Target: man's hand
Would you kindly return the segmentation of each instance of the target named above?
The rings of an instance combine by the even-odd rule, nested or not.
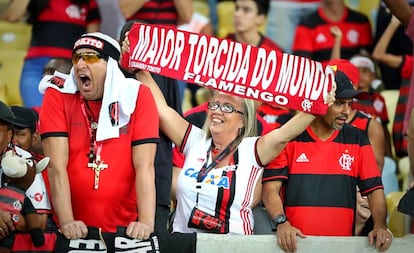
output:
[[[285,251],[288,252],[294,252],[298,249],[297,248],[296,236],[300,236],[302,238],[306,238],[306,236],[298,229],[292,226],[291,225],[288,220],[286,222],[277,226],[277,230],[276,233],[279,246]]]
[[[388,229],[384,228],[374,228],[368,235],[370,245],[374,245],[374,240],[375,242],[375,248],[381,252],[383,252],[387,250],[391,245],[393,239],[393,235],[392,234]]]
[[[72,220],[74,221],[67,222],[62,224],[59,230],[66,238],[70,240],[84,238],[87,236],[88,232],[87,226],[85,225],[83,221]]]
[[[342,38],[342,34],[343,36],[341,29],[337,26],[332,26],[331,28],[330,26],[330,31],[333,36],[340,41]]]
[[[2,239],[9,235],[10,230],[11,231],[14,231],[15,229],[12,219],[12,214],[9,212],[4,211],[0,211],[0,239]]]
[[[141,240],[146,239],[148,239],[150,235],[154,230],[154,224],[150,224],[149,222],[144,222],[138,221],[140,222],[131,222],[128,227],[126,231],[126,234],[131,237],[134,238]]]

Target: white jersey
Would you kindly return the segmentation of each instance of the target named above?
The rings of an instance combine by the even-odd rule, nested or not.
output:
[[[205,177],[201,185],[199,196],[198,209],[216,217],[221,217],[225,222],[227,229],[224,233],[251,235],[253,232],[254,223],[252,211],[252,203],[254,195],[254,190],[263,172],[263,168],[256,159],[256,142],[259,137],[250,137],[245,139],[238,145],[238,164],[212,169]],[[188,233],[195,232],[206,232],[206,231],[188,227],[188,222],[192,211],[195,206],[197,191],[196,193],[197,176],[207,157],[207,152],[211,144],[211,138],[206,140],[204,132],[193,125],[187,139],[183,140],[183,152],[185,156],[185,160],[184,165],[178,177],[176,193],[177,204],[173,227],[174,232]],[[207,164],[211,164],[211,154],[209,160]]]

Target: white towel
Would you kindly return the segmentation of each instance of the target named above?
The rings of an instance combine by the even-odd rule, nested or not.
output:
[[[125,77],[119,68],[117,62],[109,56],[108,60],[107,71],[104,86],[104,92],[98,122],[98,127],[96,137],[96,141],[101,141],[119,137],[119,129],[126,125],[129,122],[131,114],[134,112],[139,89],[141,83],[135,79]],[[56,71],[53,76],[51,75],[44,76],[39,84],[39,92],[44,94],[46,88],[51,87],[56,89],[63,93],[71,94],[75,94],[78,90],[74,73],[73,66],[69,75],[61,73]],[[117,125],[112,125],[111,118],[110,105],[118,103],[119,106],[117,114],[113,116],[119,120]]]
[[[70,74],[66,74],[56,71],[55,71],[53,75],[45,75],[41,80],[39,84],[38,89],[41,94],[44,94],[47,88],[50,87],[60,91],[60,92],[70,94],[75,94],[78,90],[74,73],[73,66],[71,70],[70,69]]]
[[[119,129],[128,123],[131,115],[135,109],[136,101],[140,84],[137,80],[125,77],[119,68],[117,62],[109,56],[105,83],[102,104],[98,121],[98,126],[96,140],[99,141],[119,137]],[[118,116],[119,124],[113,126],[111,122],[111,117],[109,109],[110,104],[118,102],[119,106]]]

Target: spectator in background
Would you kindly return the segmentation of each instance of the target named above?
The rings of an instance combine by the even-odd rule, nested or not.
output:
[[[166,25],[176,27],[181,24],[185,24],[190,23],[194,12],[193,7],[192,0],[166,0],[162,1],[154,0],[119,0],[121,10],[126,20],[141,20],[150,24]],[[155,175],[157,202],[155,225],[157,231],[167,231],[168,216],[170,212],[172,173],[172,142],[161,132],[161,138],[163,148],[158,149],[155,165]],[[183,97],[181,97],[183,90],[183,83],[171,78],[158,75],[152,75],[156,81],[166,98],[169,105],[180,114],[182,114],[182,105]],[[177,98],[180,99],[177,101],[171,100]],[[181,92],[180,89],[180,82],[181,84]],[[164,152],[162,155],[161,150]]]
[[[359,69],[360,73],[360,80],[356,87],[363,92],[358,98],[352,105],[352,109],[360,111],[370,116],[374,119],[379,121],[383,127],[384,134],[385,140],[385,155],[392,158],[391,147],[390,134],[387,126],[389,122],[387,109],[384,97],[378,92],[373,90],[371,83],[376,79],[376,74],[374,62],[370,58],[366,56],[355,56],[350,59],[351,63],[355,65]]]
[[[176,27],[180,24],[190,23],[193,15],[193,7],[192,0],[165,0],[161,1],[155,0],[118,0],[119,2],[121,11],[127,21],[136,20],[141,20],[147,23],[172,26]],[[158,232],[167,231],[167,226],[171,200],[170,197],[170,192],[172,180],[172,142],[161,132],[161,137],[162,145],[157,151],[155,164],[156,194],[157,207],[156,212],[155,227]],[[180,114],[182,114],[181,106],[182,102],[179,83],[177,80],[159,75],[152,75],[156,81],[166,98],[169,105]],[[120,41],[123,41],[121,37]]]
[[[37,127],[38,121],[38,114],[32,109],[20,106],[11,106],[11,109],[15,116],[17,117],[15,125],[15,132],[13,138],[13,143],[18,146],[25,150],[30,152],[36,157],[40,158],[42,157],[38,154],[31,152],[32,146],[36,143],[38,138],[40,138]]]
[[[32,122],[28,123],[32,118],[26,121],[26,114],[21,112],[20,107],[16,110],[17,107],[13,107],[13,111],[0,100],[0,161],[5,151],[12,150],[19,156],[27,158],[33,156],[23,148],[22,148],[13,144],[12,142],[24,144],[21,146],[27,147],[19,137],[19,141],[14,141],[14,137],[15,127],[21,129],[30,124],[33,128]],[[37,174],[33,182],[26,191],[25,194],[39,215],[39,223],[41,223],[48,232],[56,231],[56,228],[52,222],[47,222],[51,208],[43,179],[41,175]],[[14,249],[25,250],[25,249],[34,247],[32,241],[26,241],[29,237],[23,233],[23,229],[26,229],[26,225],[15,220],[12,220],[12,215],[6,211],[0,209],[0,240],[16,229],[20,230],[19,233],[15,233],[16,239],[19,243],[8,245]],[[45,239],[44,249],[54,248],[55,236],[51,233],[45,233],[46,241]],[[0,187],[4,187],[5,183],[3,176],[0,180]],[[13,112],[14,110],[19,117],[18,119]],[[41,198],[35,198],[32,196],[41,196]]]
[[[288,53],[292,53],[292,46],[294,38],[294,32],[298,24],[301,19],[307,16],[312,12],[315,11],[320,4],[321,0],[270,0],[270,8],[268,14],[269,18],[267,21],[266,31],[266,35],[273,41],[277,43],[284,51]]]
[[[293,46],[293,54],[307,57],[325,63],[331,59],[331,52],[335,41],[335,37],[331,30],[334,25],[339,28],[343,34],[340,54],[342,59],[348,59],[352,56],[364,52],[370,52],[373,45],[373,41],[371,27],[369,20],[365,15],[359,12],[352,10],[345,5],[344,0],[322,0],[318,9],[302,19],[296,29]]]
[[[388,52],[390,43],[397,29],[401,27],[400,21],[393,15],[390,22],[379,39],[373,51],[373,58],[382,64],[392,69],[396,70],[400,77],[405,80],[409,80],[413,71],[413,56],[408,54],[402,55],[398,55]],[[406,81],[402,81],[400,86],[398,103],[396,109],[393,128],[392,127],[393,141],[396,155],[399,157],[407,156],[407,139],[405,134],[403,134],[403,129],[404,115],[406,110],[410,88],[410,83]],[[383,72],[382,78],[385,77]]]
[[[411,41],[409,37],[405,34],[403,26],[399,26],[391,37],[390,40],[389,45],[386,50],[388,54],[397,55],[408,55],[412,54],[413,50],[413,46]],[[410,78],[406,79],[400,75],[400,70],[390,66],[380,61],[378,63],[378,67],[385,89],[399,89],[403,85],[408,86]],[[376,30],[375,31],[374,45],[378,45],[382,36],[390,23],[391,22],[392,14],[385,4],[386,3],[382,0],[379,6],[375,23]],[[414,2],[414,0],[407,0],[411,6]]]
[[[267,14],[269,9],[269,0],[235,0],[235,10],[233,18],[235,34],[229,34],[227,38],[238,42],[256,46],[257,47],[261,47],[270,50],[278,50],[283,52],[282,48],[259,31],[259,27],[263,25],[266,21]]]
[[[390,9],[393,15],[396,16],[403,26],[406,27],[406,33],[414,43],[414,19],[412,13],[412,9],[408,3],[408,2],[400,0],[393,1],[387,0],[383,0]],[[404,118],[403,131],[404,135],[407,132],[408,124],[414,104],[414,92],[412,92],[414,88],[412,88],[414,84],[414,75],[411,73],[410,86],[410,90],[406,109]]]
[[[41,174],[37,173],[31,186],[26,191],[26,196],[31,196],[30,199],[38,215],[38,218],[44,226],[44,230],[48,233],[43,234],[47,237],[45,240],[46,245],[41,246],[43,249],[50,248],[54,248],[57,229],[56,225],[52,219],[52,210],[50,200],[50,191],[48,181],[47,168]],[[37,127],[38,125],[38,114],[32,109],[20,106],[11,106],[11,110],[16,118],[13,124],[14,126],[13,144],[27,152],[26,156],[34,158],[37,162],[44,158],[44,156],[33,151],[33,147],[40,138]],[[31,243],[24,240],[29,237],[24,237],[24,233],[16,233],[16,240],[22,245],[16,245],[19,249],[30,248]],[[40,198],[35,198],[32,196],[41,196]]]
[[[110,36],[113,38],[118,39],[119,37],[120,31],[125,23],[125,18],[121,12],[119,2],[116,0],[94,0],[97,2],[101,16],[102,21],[100,27],[100,32],[101,32]]]
[[[69,74],[72,67],[72,62],[66,59],[58,58],[51,58],[45,65],[43,71],[43,75],[53,75],[55,71],[61,72],[62,73]]]
[[[262,34],[259,29],[266,21],[267,14],[269,10],[269,0],[235,0],[234,25],[235,33],[227,35],[227,39],[233,40],[242,43],[244,43],[269,50],[275,50],[283,52],[282,48],[268,37]],[[292,114],[290,110],[270,103],[258,103],[258,113],[266,120],[268,124],[275,124],[279,126],[291,118]],[[279,121],[275,118],[279,118]]]
[[[369,207],[369,202],[367,196],[363,196],[358,188],[357,187],[356,196],[356,206],[355,227],[355,233],[354,231],[355,236],[368,236],[369,232],[373,230],[373,222],[370,208]]]
[[[100,14],[95,0],[25,0],[23,1],[10,1],[3,16],[6,21],[13,22],[19,21],[27,15],[27,22],[32,25],[31,43],[25,58],[20,80],[20,92],[24,106],[31,108],[42,104],[42,96],[38,90],[38,85],[42,77],[43,69],[47,62],[52,58],[64,58],[70,61],[71,57],[73,44],[78,37],[84,33],[98,31],[100,23]]]
[[[158,232],[163,232],[167,231],[168,217],[169,217],[171,200],[170,195],[172,180],[172,142],[160,129],[159,133],[160,139],[160,144],[157,146],[155,159],[154,163],[155,171],[156,197],[155,229]],[[182,114],[181,105],[181,101],[179,97],[177,80],[156,74],[151,74],[162,92],[166,100],[168,105],[181,115]],[[139,20],[131,20],[126,22],[126,23],[121,30],[120,38],[120,42],[124,41],[134,22],[144,22]],[[127,77],[136,78],[136,75],[132,73],[126,73]],[[124,70],[124,72],[128,72],[128,70]]]
[[[370,141],[374,144],[382,144],[381,150],[383,150],[382,154],[383,160],[383,166],[379,168],[381,169],[384,188],[384,194],[399,190],[398,181],[396,177],[396,162],[394,161],[394,157],[391,150],[391,141],[390,132],[388,129],[389,119],[385,99],[380,92],[373,90],[372,83],[376,78],[376,74],[374,62],[368,56],[355,56],[350,59],[351,63],[358,67],[360,74],[360,81],[358,85],[358,90],[364,91],[352,105],[352,109],[362,112],[381,124],[383,135],[381,136],[383,140],[378,140],[377,137],[370,138]],[[378,149],[374,149],[376,152]]]
[[[406,110],[404,120],[403,133],[408,133],[408,154],[410,166],[411,174],[414,179],[414,157],[413,153],[414,147],[414,129],[413,125],[414,119],[414,94],[413,90],[414,82],[414,75],[411,73],[410,87],[410,91]],[[386,4],[390,9],[392,14],[397,17],[406,30],[406,33],[410,38],[414,43],[414,19],[413,10],[405,0],[384,0]],[[412,221],[411,232],[414,232],[414,227],[413,216]],[[414,182],[411,182],[411,187],[413,187]]]
[[[171,25],[176,26],[179,24],[190,23],[193,13],[192,0],[168,0],[164,1],[150,0],[119,0],[121,11],[126,19],[127,20],[131,20],[135,19],[144,20],[149,23],[156,24]]]

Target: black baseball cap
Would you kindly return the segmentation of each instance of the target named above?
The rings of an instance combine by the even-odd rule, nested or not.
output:
[[[0,101],[0,120],[1,120],[11,125],[13,125],[15,122],[16,118],[12,111],[11,110],[4,102]]]
[[[337,86],[335,98],[343,98],[347,99],[351,98],[355,98],[360,94],[363,92],[355,89],[353,84],[351,81],[343,71],[337,70],[335,74],[335,81]]]
[[[24,128],[30,128],[33,132],[36,131],[36,127],[38,119],[38,117],[37,113],[33,110],[32,109],[20,106],[11,106],[11,110],[14,114],[16,118],[13,124],[17,127]]]

